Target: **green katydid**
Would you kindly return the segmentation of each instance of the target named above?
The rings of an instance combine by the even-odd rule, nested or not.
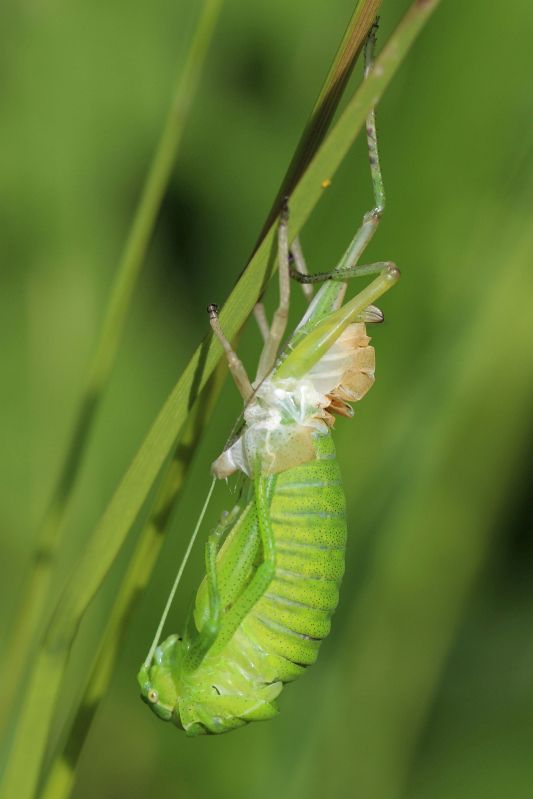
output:
[[[276,700],[284,684],[295,679],[316,660],[321,641],[328,635],[343,573],[346,535],[345,499],[331,432],[335,414],[352,416],[350,403],[362,398],[374,382],[374,352],[364,324],[383,321],[381,312],[372,304],[399,279],[399,271],[392,262],[357,265],[382,216],[385,198],[378,155],[374,111],[370,112],[366,125],[375,207],[367,215],[334,272],[309,276],[297,239],[288,247],[288,203],[280,215],[278,234],[280,301],[269,329],[261,305],[256,312],[265,340],[255,380],[250,382],[243,365],[220,329],[216,306],[209,306],[211,325],[226,354],[230,370],[245,403],[244,424],[238,436],[212,465],[215,478],[224,478],[239,470],[249,479],[243,503],[226,515],[208,537],[206,548],[206,575],[197,593],[183,638],[173,634],[157,647],[159,637],[180,573],[177,579],[154,642],[138,677],[142,697],[159,717],[172,722],[190,735],[227,732],[252,721],[269,719],[277,713]],[[308,290],[316,282],[323,283],[284,349],[277,354],[286,329],[291,275]],[[347,278],[376,274],[374,280],[343,306]],[[373,27],[365,49],[365,77],[371,68],[375,31]]]

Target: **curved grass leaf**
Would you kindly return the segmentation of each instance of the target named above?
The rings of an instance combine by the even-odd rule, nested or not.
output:
[[[198,81],[221,5],[222,0],[206,0],[185,64],[178,77],[168,116],[147,177],[117,271],[94,355],[89,368],[77,416],[58,479],[37,536],[28,579],[21,592],[21,604],[12,621],[12,635],[3,660],[4,666],[1,679],[5,697],[0,710],[0,732],[6,727],[11,705],[9,698],[17,696],[17,686],[22,679],[36,634],[43,622],[43,613],[52,585],[52,572],[61,543],[65,512],[77,479],[96,415],[113,367],[135,287],[172,169]]]
[[[199,439],[210,417],[226,375],[226,371],[221,363],[189,416],[186,427],[157,494],[151,516],[141,532],[106,626],[102,633],[100,643],[93,662],[88,681],[78,706],[73,708],[60,738],[62,742],[53,756],[51,765],[47,772],[41,793],[42,799],[68,799],[75,781],[77,764],[100,702],[107,690],[127,627],[138,599],[148,583],[162,546],[168,522],[183,491],[186,476]]]

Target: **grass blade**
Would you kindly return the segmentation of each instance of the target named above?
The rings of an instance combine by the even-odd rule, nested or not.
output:
[[[17,696],[17,686],[23,675],[32,645],[43,619],[43,610],[46,606],[56,554],[61,544],[62,523],[71,493],[76,482],[97,411],[115,361],[132,296],[151,236],[164,193],[168,183],[192,100],[220,8],[222,0],[207,0],[204,8],[184,68],[180,71],[167,119],[146,180],[117,272],[94,356],[90,365],[81,402],[60,474],[42,523],[37,533],[37,542],[30,566],[30,572],[27,583],[22,590],[22,600],[12,624],[12,634],[7,652],[4,657],[4,672],[1,679],[5,691],[0,716],[0,734],[4,729],[10,714],[11,703],[7,698]]]
[[[226,375],[226,370],[221,363],[190,415],[168,471],[158,492],[151,517],[143,529],[133,553],[95,657],[88,682],[78,707],[74,711],[61,737],[63,743],[54,756],[41,793],[42,799],[65,799],[70,795],[76,776],[76,766],[96,712],[109,684],[124,635],[138,599],[149,581],[161,548],[169,519],[182,493],[188,468],[203,430],[209,420]]]
[[[71,645],[81,618],[112,564],[147,496],[172,450],[192,405],[220,359],[221,348],[209,336],[198,349],[165,404],[114,495],[57,605],[36,658],[35,666],[24,701],[10,761],[2,786],[1,796],[28,799],[32,796],[55,703]],[[339,120],[326,138],[296,186],[291,199],[291,236],[296,235],[319,200],[323,179],[333,175],[363,124],[368,112],[378,101],[424,23],[437,5],[437,0],[416,0],[376,62],[375,70],[356,92]],[[221,321],[228,336],[233,338],[251,311],[264,285],[274,268],[274,231],[271,227],[230,296],[221,313]]]

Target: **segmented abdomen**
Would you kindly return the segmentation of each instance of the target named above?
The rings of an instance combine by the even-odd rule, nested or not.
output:
[[[286,682],[296,678],[304,668],[316,660],[321,641],[329,634],[331,617],[337,605],[340,582],[343,574],[346,536],[345,499],[332,439],[330,434],[316,438],[317,460],[289,470],[278,475],[270,512],[276,544],[276,567],[275,576],[267,591],[242,623],[242,631],[262,649],[270,654],[270,664],[278,679]]]

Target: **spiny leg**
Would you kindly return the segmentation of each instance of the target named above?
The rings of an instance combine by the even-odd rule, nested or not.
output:
[[[383,268],[379,269],[377,277],[346,304],[329,313],[324,317],[298,340],[276,371],[276,379],[294,378],[299,379],[305,375],[330,348],[350,323],[365,320],[369,311],[380,313],[372,304],[377,300],[399,280],[400,272],[394,264],[390,263]]]
[[[339,271],[349,270],[355,266],[373,236],[385,209],[385,193],[379,158],[375,116],[375,111],[373,107],[366,119],[366,130],[370,169],[374,196],[374,208],[364,216],[362,225],[357,232],[343,257],[336,268]],[[364,79],[368,77],[373,68],[378,20],[376,20],[369,32],[364,49]]]
[[[266,315],[265,309],[263,304],[260,300],[254,307],[253,312],[258,326],[264,342],[268,339],[270,329]]]
[[[328,281],[344,282],[347,279],[380,273],[390,268],[393,263],[389,261],[382,261],[369,264],[359,265],[354,265],[346,269],[341,272],[337,271],[311,274],[305,274],[293,269],[290,270],[291,277],[301,284],[305,284],[322,283]]]
[[[275,563],[276,559],[275,542],[270,515],[271,496],[276,478],[272,476],[266,477],[259,476],[254,479],[254,489],[257,518],[263,553],[263,559],[257,568],[253,577],[241,595],[222,619],[217,649],[228,642],[244,619],[256,603],[265,593],[275,574]]]
[[[385,194],[378,149],[375,113],[375,107],[373,107],[369,113],[366,120],[366,131],[370,168],[375,200],[375,207],[372,213],[381,217],[385,208]],[[379,18],[377,18],[370,31],[365,45],[364,56],[365,61],[364,70],[364,78],[366,79],[374,67],[374,53],[376,42],[376,36],[379,23]]]
[[[208,613],[200,631],[196,636],[185,657],[184,667],[191,672],[197,668],[217,638],[220,628],[221,604],[216,567],[216,558],[225,534],[233,525],[242,511],[238,505],[232,511],[224,516],[208,537],[205,551],[206,577],[208,592]]]
[[[290,293],[289,257],[288,234],[288,222],[289,208],[286,200],[280,215],[278,230],[278,260],[279,282],[279,304],[274,314],[271,326],[261,354],[255,381],[256,385],[262,381],[272,368],[275,362],[280,344],[287,327]]]
[[[289,262],[291,274],[296,271],[300,274],[308,275],[308,271],[298,237],[296,237],[292,243],[289,252]],[[254,307],[253,313],[264,343],[269,339],[270,329],[263,302],[259,301]],[[312,285],[301,284],[304,295],[309,302],[313,296],[313,289]],[[292,263],[296,264],[296,269],[293,270]]]
[[[357,265],[345,270],[341,273],[335,271],[327,273],[319,273],[311,275],[305,275],[301,273],[294,274],[291,270],[291,277],[302,283],[320,283],[328,281],[343,282],[354,277],[358,277],[376,274],[385,275],[396,269],[396,265],[392,262],[388,261],[383,261],[362,265]],[[369,305],[362,313],[359,321],[374,324],[384,322],[383,314],[380,309],[373,305]]]
[[[254,392],[252,385],[249,379],[244,366],[224,334],[221,328],[218,316],[218,306],[215,304],[211,304],[206,308],[209,314],[211,327],[223,348],[227,359],[229,370],[240,393],[245,403],[250,400]]]
[[[299,267],[290,269],[290,276],[302,284],[322,282],[329,280],[342,281],[351,277],[379,273],[389,268],[390,262],[381,262],[374,264],[357,266],[357,262],[370,241],[384,212],[385,204],[385,196],[383,180],[380,165],[376,131],[375,112],[373,108],[369,113],[366,120],[366,129],[370,168],[374,197],[374,208],[364,216],[363,221],[342,258],[333,272],[314,275],[306,275],[304,270]],[[373,58],[378,22],[377,19],[370,31],[365,45],[364,58],[364,78],[368,77],[373,67]]]
[[[296,237],[291,244],[289,263],[291,276],[295,276],[294,272],[303,275],[309,275],[299,237]],[[301,281],[303,293],[308,302],[312,301],[313,293],[312,285],[307,284],[305,281]],[[294,262],[295,268],[291,267]]]

